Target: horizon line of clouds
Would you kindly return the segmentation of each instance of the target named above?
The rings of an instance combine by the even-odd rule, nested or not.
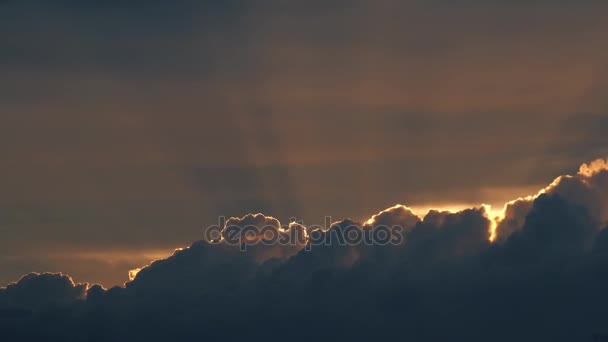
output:
[[[310,231],[318,230],[326,233],[331,229],[346,222],[362,229],[372,229],[379,225],[387,226],[398,225],[406,231],[413,229],[416,225],[430,217],[438,215],[460,214],[468,210],[479,211],[487,221],[488,226],[486,239],[491,243],[498,243],[503,242],[514,232],[520,229],[524,224],[527,215],[531,210],[535,200],[543,194],[554,194],[565,195],[576,204],[592,208],[592,214],[596,221],[597,229],[601,229],[608,225],[608,195],[601,199],[596,193],[591,199],[583,197],[572,196],[573,187],[591,188],[590,180],[598,174],[608,172],[608,159],[599,158],[591,162],[582,164],[575,175],[563,175],[559,176],[547,186],[539,190],[536,194],[525,196],[509,201],[499,210],[493,210],[491,205],[483,204],[476,206],[449,206],[421,208],[410,207],[403,204],[398,204],[380,211],[363,222],[353,221],[349,218],[332,221],[331,216],[326,216],[324,225],[316,225],[308,226],[294,218],[288,225],[282,225],[277,218],[260,213],[251,213],[241,217],[230,217],[226,220],[218,220],[223,223],[222,232],[229,227],[239,226],[243,229],[247,227],[255,226],[259,228],[266,227],[274,227],[277,234],[289,234],[294,231],[301,236],[299,243],[289,245],[289,250],[285,250],[283,245],[272,246],[257,243],[252,245],[258,255],[255,259],[259,264],[274,258],[282,259],[292,257],[304,248],[310,241]],[[24,279],[29,279],[34,275],[55,275],[61,277],[67,276],[74,286],[84,286],[85,292],[92,287],[90,283],[75,283],[71,277],[60,272],[29,272],[18,280],[0,288],[0,290],[16,285]],[[123,286],[134,280],[139,272],[151,266],[156,262],[170,258],[191,247],[175,248],[172,255],[167,257],[153,260],[147,265],[128,270],[129,280]],[[221,244],[225,243],[223,236],[219,241],[204,241]],[[592,201],[599,199],[605,201],[594,206]],[[102,284],[93,284],[98,285],[105,289]]]
[[[483,203],[478,206],[457,208],[443,207],[435,208],[431,207],[417,211],[406,205],[398,204],[380,211],[372,216],[362,224],[358,222],[353,222],[350,218],[334,221],[328,226],[326,221],[324,231],[327,231],[333,227],[344,222],[351,222],[355,224],[359,224],[362,229],[367,228],[373,229],[375,225],[380,224],[387,225],[402,224],[406,230],[412,229],[417,223],[424,221],[427,216],[431,216],[441,213],[457,214],[467,210],[479,210],[488,221],[487,239],[492,243],[505,240],[509,235],[523,226],[522,218],[528,214],[534,201],[541,195],[550,193],[559,190],[560,184],[563,180],[578,180],[587,185],[587,179],[603,171],[608,171],[608,159],[599,158],[589,163],[583,163],[580,167],[578,173],[574,175],[563,175],[556,178],[546,187],[541,189],[535,194],[517,198],[506,203],[500,211],[492,211],[492,206]],[[271,226],[275,226],[278,231],[283,229],[282,233],[289,233],[289,229],[300,229],[305,232],[304,237],[308,240],[307,226],[300,222],[292,222],[284,228],[278,219],[261,213],[251,213],[241,218],[237,217],[230,217],[226,223],[224,229],[235,223],[246,225],[251,223],[251,218],[259,224],[266,225],[271,221]],[[608,224],[608,198],[606,198],[606,208],[597,226],[601,228]],[[132,282],[139,272],[155,262],[151,263],[140,268],[129,270],[129,278]],[[518,207],[520,216],[515,218],[513,213],[514,207]],[[315,229],[324,229],[319,225],[314,225]],[[185,248],[177,248],[175,252],[181,251]],[[513,220],[519,220],[516,224]],[[262,261],[268,260],[265,257]],[[522,205],[525,209],[521,210]]]

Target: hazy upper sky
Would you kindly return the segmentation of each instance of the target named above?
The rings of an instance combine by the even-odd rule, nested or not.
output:
[[[604,1],[442,1],[130,1],[3,1],[0,9],[0,286],[30,271],[64,271],[79,280],[115,285],[126,281],[128,270],[202,238],[203,227],[217,222],[218,215],[235,216],[258,211],[286,221],[293,216],[310,223],[322,223],[324,217],[363,219],[398,202],[414,207],[446,207],[485,203],[500,206],[511,199],[536,192],[558,175],[576,171],[581,163],[608,155],[608,3]]]

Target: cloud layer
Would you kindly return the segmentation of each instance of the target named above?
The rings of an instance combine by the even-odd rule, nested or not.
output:
[[[541,340],[582,341],[605,338],[608,333],[606,322],[608,274],[608,165],[604,159],[581,166],[577,174],[560,177],[536,195],[508,202],[502,217],[493,218],[485,206],[453,212],[432,210],[421,217],[401,204],[384,210],[363,223],[346,220],[334,223],[327,229],[318,228],[305,233],[302,225],[293,224],[282,228],[278,220],[259,214],[229,219],[223,228],[244,234],[248,227],[269,227],[277,234],[300,233],[309,243],[287,246],[256,244],[245,251],[221,238],[214,242],[199,241],[165,259],[157,260],[133,273],[133,279],[122,287],[106,289],[98,285],[76,284],[68,276],[59,274],[30,274],[0,291],[0,326],[5,336],[22,341],[39,339],[80,341],[225,340],[259,339],[274,340],[362,340],[398,338],[402,340],[536,341]],[[382,226],[402,226],[404,240],[393,244],[345,244],[335,237],[350,229],[369,235]]]

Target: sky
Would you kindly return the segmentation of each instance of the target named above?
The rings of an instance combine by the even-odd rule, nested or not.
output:
[[[522,228],[537,196],[511,205],[513,213],[502,211],[507,202],[537,194],[557,179],[586,178],[580,166],[608,156],[608,20],[608,4],[603,1],[501,1],[497,0],[353,1],[136,1],[0,0],[0,236],[0,287],[30,272],[64,272],[75,282],[122,287],[129,279],[129,270],[140,268],[204,239],[205,228],[218,223],[218,216],[243,218],[258,212],[287,224],[292,217],[306,225],[349,219],[362,224],[375,214],[399,204],[414,211],[422,223],[429,208],[453,211],[487,205],[484,216],[509,234]],[[599,193],[549,190],[590,210],[602,211],[602,181],[598,181]],[[494,220],[494,215],[514,220]],[[594,214],[600,223],[606,216]]]

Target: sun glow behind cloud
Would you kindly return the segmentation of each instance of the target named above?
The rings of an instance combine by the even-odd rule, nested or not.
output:
[[[489,241],[494,241],[496,237],[496,230],[498,223],[504,216],[504,208],[501,210],[493,210],[492,205],[486,204],[481,204],[477,206],[473,205],[473,206],[466,204],[457,204],[434,206],[413,206],[409,207],[404,205],[399,204],[386,209],[373,216],[364,222],[365,225],[372,226],[376,223],[376,218],[383,213],[399,208],[403,208],[412,212],[421,220],[423,219],[425,215],[432,211],[452,213],[457,213],[467,209],[476,208],[483,208],[485,213],[486,218],[490,221],[489,236]]]
[[[434,212],[456,214],[469,209],[482,209],[484,217],[489,221],[488,228],[488,240],[493,243],[497,240],[499,234],[498,230],[501,223],[512,216],[511,209],[521,203],[527,204],[531,204],[536,198],[542,194],[550,193],[561,186],[562,180],[574,179],[578,179],[584,184],[588,184],[589,179],[600,172],[608,170],[608,164],[604,159],[599,159],[587,164],[582,164],[577,175],[564,175],[558,177],[546,187],[539,190],[536,194],[518,198],[507,202],[501,209],[494,209],[492,205],[488,204],[471,205],[462,203],[455,203],[447,205],[429,206],[409,206],[398,204],[383,210],[373,215],[368,220],[361,220],[363,223],[363,227],[372,227],[382,220],[383,215],[396,213],[398,221],[404,222],[408,220],[407,216],[415,215],[420,223],[429,213]],[[280,222],[276,218],[259,213],[255,215],[251,214],[242,218],[232,217],[230,221],[240,223],[249,220],[254,220],[258,224],[270,221],[277,226],[278,233],[286,233],[288,230],[280,226]],[[142,269],[151,265],[129,270],[129,280],[133,281]],[[289,225],[289,229],[295,229],[299,224],[292,222]],[[303,235],[305,239],[309,239],[305,229]],[[331,224],[331,226],[341,223],[337,221]],[[175,250],[177,252],[183,249],[180,248]],[[410,219],[410,224],[415,225]],[[261,262],[267,258],[262,258]]]
[[[526,203],[531,204],[540,195],[557,191],[562,187],[564,181],[571,180],[578,181],[585,186],[591,188],[590,179],[601,172],[608,170],[608,162],[604,159],[600,158],[589,163],[585,163],[581,165],[577,174],[573,175],[563,175],[558,177],[547,186],[539,190],[533,195],[524,196],[507,202],[503,205],[501,209],[494,209],[492,205],[488,204],[473,205],[460,203],[448,204],[434,206],[430,205],[424,206],[407,206],[399,204],[381,211],[365,221],[365,225],[373,225],[379,215],[399,208],[408,210],[414,213],[421,219],[428,213],[432,211],[455,213],[472,208],[483,208],[486,217],[490,223],[488,234],[488,241],[495,242],[498,236],[498,229],[500,224],[511,214],[512,208],[521,203]],[[600,224],[604,224],[608,213],[600,213]]]
[[[129,280],[131,281],[135,279],[137,275],[141,270],[143,268],[134,268],[136,269],[129,270]]]
[[[483,204],[473,205],[465,203],[456,203],[436,205],[415,205],[409,206],[398,204],[380,211],[367,219],[361,219],[362,227],[372,227],[379,222],[383,225],[382,216],[387,214],[394,215],[393,219],[402,222],[409,221],[407,225],[412,227],[417,223],[407,216],[414,215],[419,223],[431,212],[456,214],[469,209],[482,209],[484,217],[488,220],[488,240],[493,243],[497,241],[500,226],[506,224],[520,224],[511,220],[517,207],[530,205],[540,194],[551,193],[563,186],[563,182],[577,180],[586,186],[591,186],[590,179],[599,173],[608,169],[608,163],[601,158],[588,164],[581,165],[578,173],[574,175],[563,175],[558,177],[547,186],[538,190],[535,194],[521,197],[507,202],[502,206],[493,206],[489,204]],[[127,251],[113,251],[107,252],[85,251],[79,252],[78,256],[83,259],[98,260],[117,265],[121,262],[132,260],[149,260],[148,265],[129,269],[128,274],[128,281],[133,281],[142,269],[150,266],[154,261],[164,259],[183,249],[163,249],[142,251],[134,253]],[[261,214],[251,215],[251,220],[271,220],[273,224],[280,225],[279,221],[275,218]],[[261,254],[260,262],[266,260],[268,256],[281,257],[283,252],[279,251]],[[288,229],[280,226],[276,230],[281,234],[285,234],[290,229],[296,229],[299,224],[291,222]],[[50,255],[54,258],[69,257],[68,253]],[[306,229],[302,231],[305,241],[309,238]],[[234,217],[230,219],[239,222],[245,218]],[[292,254],[297,248],[288,253]],[[335,221],[332,225],[340,223]],[[307,228],[303,224],[301,228]]]

